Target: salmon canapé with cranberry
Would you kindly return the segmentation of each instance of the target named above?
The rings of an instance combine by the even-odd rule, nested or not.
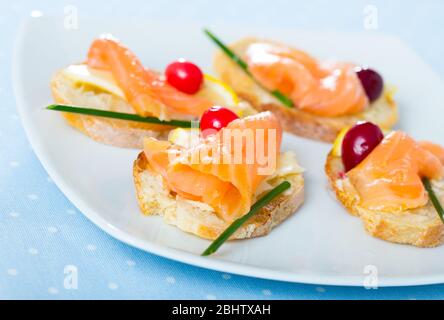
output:
[[[442,204],[444,203],[444,147],[438,144],[427,141],[416,141],[409,135],[402,131],[383,132],[378,126],[369,122],[361,122],[344,131],[338,136],[328,157],[325,167],[330,184],[338,199],[351,214],[361,217],[367,232],[374,236],[388,241],[414,245],[420,247],[431,247],[439,245],[444,241],[444,212]]]
[[[227,83],[243,98],[248,101],[258,110],[269,110],[275,113],[281,120],[284,130],[308,138],[332,142],[341,130],[361,120],[370,121],[386,129],[391,128],[398,119],[396,103],[393,98],[394,88],[385,85],[382,75],[365,64],[343,61],[318,59],[305,51],[279,42],[253,38],[247,38],[236,42],[228,47],[237,58],[233,59],[223,50],[216,55],[214,66],[221,79]]]

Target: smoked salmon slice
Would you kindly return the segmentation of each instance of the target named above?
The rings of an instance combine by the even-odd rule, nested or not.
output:
[[[270,111],[232,121],[229,125],[210,137],[202,140],[199,144],[187,149],[175,145],[165,141],[159,141],[153,138],[145,139],[144,152],[152,169],[163,177],[164,181],[170,190],[187,199],[203,202],[213,207],[217,215],[225,221],[231,222],[247,213],[253,203],[253,197],[260,183],[269,175],[273,173],[276,168],[282,136],[282,129],[276,117]]]
[[[89,67],[107,70],[111,72],[117,83],[124,93],[128,101],[139,115],[144,116],[153,116],[164,119],[186,115],[198,117],[206,110],[213,105],[212,102],[200,97],[184,93],[179,91],[170,85],[155,72],[144,67],[136,55],[118,41],[109,36],[107,36],[94,40],[88,52],[87,63]]]
[[[362,111],[368,106],[369,102],[364,89],[354,69],[354,65],[347,63],[341,63],[319,62],[304,52],[283,45],[257,42],[250,45],[246,51],[246,60],[250,71],[257,80],[268,90],[278,90],[291,98],[296,107],[316,115],[330,117],[356,113]]]
[[[421,179],[425,177],[432,179],[439,179],[444,177],[444,148],[428,142],[417,142],[403,132],[397,131],[391,133],[358,165],[346,174],[359,194],[362,207],[372,210],[395,212],[416,208],[423,206],[427,203],[428,197]]]
[[[419,145],[429,151],[439,158],[442,163],[444,163],[444,148],[441,146],[437,144],[427,141],[421,141],[417,143],[421,144]]]

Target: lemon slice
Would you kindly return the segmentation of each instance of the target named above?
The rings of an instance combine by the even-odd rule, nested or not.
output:
[[[169,141],[174,144],[180,146],[187,148],[189,148],[198,144],[200,139],[200,132],[199,128],[177,128],[172,130],[171,130],[168,136],[168,141]]]
[[[341,151],[342,147],[342,142],[344,138],[345,135],[350,128],[351,127],[345,127],[341,129],[341,130],[334,141],[332,150],[332,154],[337,157],[340,157],[342,153]]]
[[[386,100],[389,104],[393,104],[395,103],[394,96],[398,90],[396,86],[392,85],[388,85],[384,91],[384,95]]]
[[[222,81],[208,74],[204,74],[204,82],[202,87],[196,95],[204,98],[214,103],[214,105],[218,105],[226,107],[231,109],[235,112],[240,116],[243,115],[238,113],[243,109],[238,108],[239,103],[239,99],[237,95],[232,88]]]
[[[124,99],[126,98],[123,92],[117,84],[114,79],[110,72],[100,70],[91,68],[84,64],[80,64],[78,65],[71,65],[64,69],[62,71],[65,77],[77,83],[85,85],[85,84],[99,89],[100,90],[113,94]]]

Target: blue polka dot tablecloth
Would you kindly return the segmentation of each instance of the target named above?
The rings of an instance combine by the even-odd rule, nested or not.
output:
[[[128,246],[110,237],[86,219],[65,197],[52,182],[34,154],[27,140],[16,109],[11,82],[11,67],[14,43],[20,19],[37,10],[43,14],[62,15],[67,6],[76,6],[80,23],[83,16],[112,17],[117,14],[122,17],[169,19],[207,23],[239,21],[253,25],[273,22],[274,26],[322,30],[361,31],[365,26],[365,12],[369,7],[378,11],[378,24],[376,32],[394,33],[415,49],[440,75],[444,75],[443,47],[444,29],[442,18],[444,3],[440,0],[419,2],[413,1],[271,1],[221,1],[88,1],[57,1],[42,0],[38,1],[1,1],[0,6],[0,216],[0,298],[9,299],[261,299],[444,299],[444,285],[370,289],[355,287],[318,286],[263,280],[212,271],[190,266],[153,255]]]

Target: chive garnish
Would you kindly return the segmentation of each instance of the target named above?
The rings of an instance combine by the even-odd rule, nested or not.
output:
[[[234,221],[218,238],[214,240],[211,244],[202,254],[202,256],[207,256],[211,254],[216,252],[221,245],[240,227],[251,217],[263,207],[269,203],[273,199],[283,192],[291,187],[291,185],[288,181],[284,181],[270,191],[258,200],[251,208],[249,212],[240,218]]]
[[[210,37],[213,41],[226,55],[243,69],[247,74],[251,76],[251,75],[248,69],[248,65],[235,53],[224,44],[212,33],[208,30],[204,29],[205,34]]]
[[[429,197],[441,220],[444,224],[444,211],[433,189],[429,180],[430,179],[424,178],[422,180],[426,190],[427,190]]]
[[[265,90],[261,84],[256,81],[248,69],[248,66],[246,62],[242,60],[239,56],[230,49],[223,43],[212,33],[208,30],[204,28],[204,33],[225,53],[228,57],[240,67],[260,86]],[[292,100],[287,97],[282,93],[278,90],[273,90],[275,91],[268,92],[276,98],[283,104],[288,107],[294,107]]]
[[[289,107],[293,107],[293,103],[291,99],[286,96],[279,91],[277,90],[275,90],[270,93],[277,98],[279,100],[285,105]]]
[[[192,122],[183,120],[168,120],[170,121],[163,120],[153,117],[143,117],[136,114],[123,113],[103,110],[90,108],[86,108],[74,106],[66,105],[54,104],[46,107],[46,109],[71,113],[74,113],[101,117],[117,119],[132,121],[155,124],[173,126],[177,127],[190,128],[192,127]]]

